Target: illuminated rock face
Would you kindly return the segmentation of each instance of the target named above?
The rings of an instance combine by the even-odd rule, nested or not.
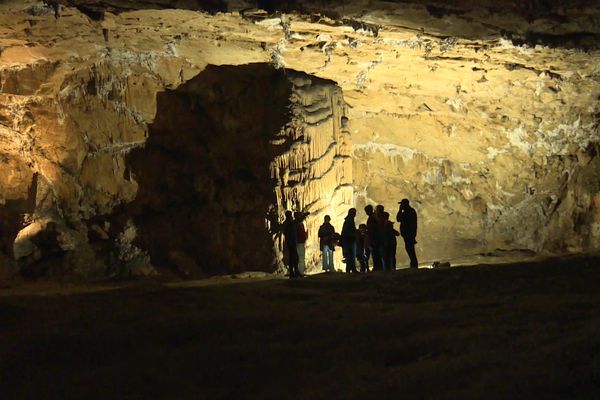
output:
[[[274,270],[282,265],[282,242],[274,241],[265,224],[265,214],[273,206],[282,214],[286,209],[312,212],[306,223],[310,234],[308,258],[315,258],[316,221],[326,212],[337,211],[343,203],[350,205],[352,200],[350,149],[344,141],[346,137],[341,126],[345,105],[340,90],[334,83],[291,71],[275,70],[270,64],[252,64],[238,67],[208,67],[197,76],[176,89],[158,94],[157,113],[144,146],[135,149],[125,157],[127,179],[134,180],[138,186],[135,200],[126,205],[118,219],[132,221],[137,230],[136,245],[148,253],[154,265],[167,266],[184,272],[231,273],[249,270]]]
[[[332,82],[289,70],[276,70],[270,63],[225,67],[209,67],[177,88],[152,94],[149,106],[141,101],[145,85],[156,88],[142,77],[115,76],[107,63],[102,63],[69,79],[73,83],[64,112],[83,137],[86,145],[78,174],[72,178],[78,188],[79,196],[52,194],[53,201],[38,205],[37,178],[29,168],[24,168],[31,176],[17,180],[27,197],[16,201],[8,201],[4,209],[12,228],[5,247],[25,270],[44,271],[30,266],[47,263],[48,254],[70,255],[69,261],[51,260],[62,269],[76,270],[79,262],[89,263],[87,270],[76,272],[92,277],[106,275],[149,275],[157,273],[154,266],[171,269],[183,275],[231,273],[253,270],[273,271],[284,266],[282,236],[269,234],[264,216],[272,206],[282,215],[286,209],[309,211],[306,226],[309,233],[306,259],[316,261],[319,255],[317,237],[318,225],[327,213],[340,223],[342,214],[353,202],[351,152],[344,101],[340,88]],[[60,227],[48,251],[41,250],[49,222]],[[90,108],[95,110],[99,120],[85,114]],[[120,103],[131,96],[132,106]],[[146,114],[153,123],[144,124]]]
[[[268,119],[264,130],[246,131],[258,147],[243,147],[253,161],[215,171],[224,176],[237,176],[239,189],[249,197],[249,165],[262,167],[252,208],[226,203],[219,208],[251,213],[272,201],[278,207],[314,211],[309,221],[309,258],[317,262],[315,235],[324,213],[331,213],[338,231],[348,206],[359,208],[358,223],[365,219],[360,209],[367,203],[382,203],[394,216],[399,199],[407,196],[420,215],[417,251],[424,260],[484,253],[496,249],[528,249],[538,252],[594,251],[600,248],[599,134],[600,54],[595,45],[597,8],[573,9],[566,2],[561,23],[550,13],[532,21],[513,10],[500,19],[488,10],[446,12],[430,5],[380,3],[365,11],[364,1],[331,7],[331,18],[287,14],[270,18],[260,13],[236,12],[212,15],[189,10],[146,10],[104,14],[104,19],[95,21],[74,8],[63,7],[58,18],[40,3],[15,1],[0,4],[0,182],[3,264],[18,256],[21,265],[52,263],[90,278],[126,270],[135,275],[155,273],[148,263],[165,263],[176,268],[214,273],[254,269],[271,270],[281,263],[280,253],[262,242],[259,266],[240,261],[249,257],[241,252],[235,262],[210,257],[208,263],[192,250],[194,239],[175,235],[185,222],[198,226],[203,215],[218,216],[210,206],[187,221],[185,215],[157,216],[157,211],[173,201],[215,199],[211,181],[219,175],[202,175],[190,165],[211,166],[215,159],[205,157],[213,145],[224,160],[232,160],[239,131],[224,128],[259,118],[245,103],[264,104],[265,97],[240,98],[233,112],[219,119],[218,91],[200,85],[195,100],[212,106],[211,118],[228,123],[209,130],[181,102],[181,96],[221,66],[241,66],[263,62],[288,73],[273,94],[287,106],[261,107]],[[198,162],[162,160],[169,146]],[[240,75],[224,88],[230,103],[246,78]],[[206,137],[194,142],[173,124],[199,129]],[[216,128],[224,141],[202,145]],[[236,246],[226,234],[214,248]],[[500,28],[511,31],[512,41],[498,37]],[[258,217],[248,224],[259,230],[265,227]],[[535,41],[555,47],[518,45]],[[206,231],[199,226],[192,237]],[[318,11],[308,2],[306,11]],[[170,139],[156,136],[167,131]]]
[[[277,155],[271,164],[271,175],[275,180],[276,205],[280,213],[287,209],[311,213],[306,218],[304,223],[308,238],[306,245],[306,262],[309,268],[320,266],[320,251],[318,237],[318,230],[326,215],[330,215],[333,226],[341,227],[348,209],[352,207],[354,199],[351,151],[352,147],[345,102],[340,88],[329,81],[324,81],[289,71],[285,73],[293,84],[290,107],[291,121],[279,135],[278,142],[286,147],[285,151]],[[280,260],[283,243],[279,240],[277,248]],[[337,254],[336,260],[341,261],[341,254]]]

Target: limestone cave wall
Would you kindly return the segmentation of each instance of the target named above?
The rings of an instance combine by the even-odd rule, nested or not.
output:
[[[560,6],[531,3],[524,8],[486,2],[470,9],[464,0],[447,5],[432,1],[380,2],[288,2],[284,12],[269,13],[250,8],[246,2],[217,2],[208,10],[164,8],[149,3],[140,10],[130,2],[64,2],[57,8],[38,1],[5,1],[0,6],[0,213],[2,217],[2,263],[39,266],[27,271],[36,276],[61,259],[57,274],[69,271],[92,278],[114,274],[111,265],[125,265],[136,274],[152,274],[151,258],[170,264],[198,266],[191,242],[166,244],[160,236],[149,235],[151,222],[168,197],[208,196],[214,184],[195,174],[194,164],[209,168],[208,148],[226,146],[208,134],[223,131],[205,117],[202,137],[192,143],[177,126],[198,118],[178,98],[195,85],[194,79],[221,66],[240,66],[263,63],[285,75],[289,96],[277,95],[272,111],[280,110],[286,97],[286,122],[270,114],[278,123],[248,134],[262,144],[256,148],[244,148],[244,155],[269,148],[268,180],[276,207],[309,210],[310,260],[316,261],[315,236],[324,212],[333,215],[338,230],[348,206],[360,208],[367,203],[381,203],[394,214],[399,200],[408,196],[420,214],[419,254],[426,260],[484,253],[500,249],[525,249],[542,253],[587,252],[600,250],[599,126],[600,56],[597,44],[599,6],[594,3],[567,2]],[[217,90],[200,85],[195,98],[229,125],[259,118],[239,103],[230,114],[221,114]],[[249,161],[238,169],[229,163],[220,173],[235,176],[246,196],[267,192],[267,175],[258,176],[261,189],[248,194],[254,164]],[[237,271],[258,266],[212,260],[208,273]],[[199,160],[188,164],[172,154],[169,162],[153,154],[165,149]],[[182,225],[165,226],[165,217],[156,232],[166,233]],[[275,261],[262,269],[270,270],[282,261],[275,248]],[[248,102],[264,105],[265,97],[247,97]],[[232,208],[232,214],[250,211],[239,204]],[[241,78],[227,90],[241,90]],[[239,153],[220,152],[227,161]],[[263,135],[276,135],[267,145]],[[156,135],[167,131],[171,140]],[[275,95],[280,87],[267,89]]]
[[[306,222],[310,235],[308,257],[315,257],[316,224],[324,214],[352,201],[350,151],[341,127],[345,104],[340,90],[334,83],[293,71],[276,70],[269,64],[250,64],[242,66],[209,66],[197,76],[176,89],[158,94],[157,114],[149,128],[147,142],[126,155],[127,177],[138,184],[135,199],[119,211],[121,220],[127,219],[136,230],[135,245],[147,252],[153,265],[169,267],[185,274],[201,271],[208,274],[231,273],[247,271],[272,271],[283,266],[283,245],[280,234],[272,235],[265,221],[266,212],[272,208],[282,216],[286,210],[311,212]]]

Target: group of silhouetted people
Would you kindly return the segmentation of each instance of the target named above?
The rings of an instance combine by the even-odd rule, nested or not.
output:
[[[389,219],[390,215],[381,204],[374,207],[368,204],[364,209],[367,216],[367,222],[356,227],[356,208],[351,208],[345,218],[340,235],[332,225],[330,216],[326,215],[323,222],[318,231],[319,243],[322,256],[322,267],[325,272],[334,272],[334,253],[336,246],[341,246],[343,258],[347,273],[369,272],[369,259],[372,259],[372,271],[390,271],[396,269],[396,257],[397,237],[402,235],[406,251],[410,259],[410,268],[418,268],[418,262],[415,250],[417,227],[417,215],[415,209],[411,207],[408,199],[402,199],[396,219],[400,224],[399,233],[394,227],[394,223]],[[303,221],[309,213],[285,211],[285,221],[280,224],[271,219],[271,221],[284,236],[286,253],[288,257],[290,279],[303,276],[305,271],[305,245],[308,236]],[[360,270],[356,265],[358,260]]]
[[[399,203],[400,207],[396,219],[400,224],[400,233],[394,227],[394,223],[389,219],[390,215],[381,204],[374,209],[372,205],[367,205],[364,210],[368,217],[365,225],[361,224],[356,229],[355,218],[357,213],[355,208],[351,208],[345,218],[338,241],[335,240],[337,234],[331,224],[329,216],[325,216],[324,221],[319,230],[320,247],[322,252],[323,270],[327,272],[334,270],[333,259],[333,252],[336,241],[341,245],[343,258],[347,273],[357,273],[356,262],[358,260],[361,272],[369,272],[369,259],[372,259],[373,271],[390,271],[396,269],[396,259],[397,237],[401,235],[405,243],[405,248],[410,259],[410,265],[413,269],[418,267],[415,249],[417,229],[417,215],[415,210],[411,207],[408,199],[404,199]]]
[[[297,212],[293,213],[289,210],[285,212],[285,219],[280,228],[284,236],[286,251],[287,249],[289,268],[289,278],[303,277],[305,270],[305,244],[308,236],[303,221],[309,213]]]

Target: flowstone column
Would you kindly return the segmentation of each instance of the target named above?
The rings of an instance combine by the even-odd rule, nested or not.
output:
[[[305,222],[308,235],[306,250],[307,270],[318,270],[320,263],[320,253],[318,237],[318,229],[325,215],[331,215],[331,222],[339,233],[348,208],[352,207],[353,199],[351,148],[351,140],[346,113],[346,106],[341,89],[332,82],[298,73],[288,71],[288,78],[292,84],[292,93],[290,97],[291,120],[274,140],[273,144],[283,146],[286,150],[275,158],[271,164],[271,172],[274,179],[278,211],[281,216],[286,210],[310,212]],[[282,254],[283,244],[280,239],[275,245],[280,266],[283,266]],[[341,258],[341,251],[336,252],[338,266]]]

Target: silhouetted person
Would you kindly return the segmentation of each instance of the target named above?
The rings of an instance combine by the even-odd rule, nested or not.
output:
[[[292,278],[299,277],[298,264],[297,239],[296,226],[296,222],[293,218],[293,213],[289,210],[285,212],[285,219],[282,225],[282,229],[285,239],[285,246],[288,252],[289,264],[289,277]]]
[[[396,237],[400,235],[400,233],[394,229],[393,221],[389,221],[389,213],[384,211],[383,216],[384,231],[383,238],[384,243],[383,248],[384,270],[396,270],[396,255],[397,241]]]
[[[370,250],[369,245],[367,229],[367,224],[360,224],[358,229],[357,242],[357,258],[359,259],[360,267],[360,272],[364,273],[368,272],[368,259]]]
[[[410,268],[418,268],[418,261],[416,255],[415,249],[417,230],[417,212],[409,204],[409,199],[403,199],[400,203],[400,208],[397,215],[397,221],[400,222],[400,233],[404,240],[406,251],[410,259]]]
[[[381,271],[383,268],[382,259],[380,251],[381,240],[381,236],[378,222],[373,209],[373,205],[368,205],[365,207],[365,211],[368,216],[367,223],[367,231],[370,248],[370,253],[372,257],[373,261],[373,271]]]
[[[303,212],[294,212],[294,218],[296,225],[296,239],[297,245],[296,245],[298,257],[298,271],[300,276],[303,276],[305,273],[305,247],[306,241],[308,236],[304,224],[304,220],[308,214]]]
[[[378,252],[380,259],[382,270],[385,270],[385,263],[386,255],[384,245],[385,247],[385,225],[384,216],[385,210],[383,205],[380,204],[375,207],[375,216],[377,223],[378,234],[380,239],[378,245]]]
[[[346,265],[346,273],[356,273],[356,247],[357,231],[354,219],[356,215],[356,208],[351,208],[345,218],[341,233],[341,242]]]
[[[330,221],[331,219],[329,215],[324,216],[324,223],[320,227],[318,233],[320,248],[322,252],[322,262],[323,270],[327,272],[334,272],[334,267],[333,254],[335,247],[335,230]]]

